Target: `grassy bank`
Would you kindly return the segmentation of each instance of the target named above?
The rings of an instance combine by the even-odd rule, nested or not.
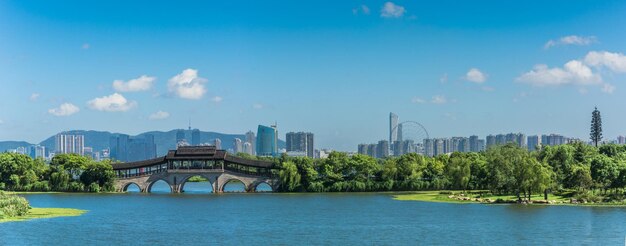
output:
[[[69,208],[31,208],[26,215],[19,216],[1,219],[0,218],[0,223],[7,222],[18,221],[22,221],[34,219],[47,218],[63,217],[74,216],[79,216],[87,212],[86,210],[73,209]]]
[[[23,197],[10,193],[6,193],[0,190],[0,223],[14,221],[19,221],[42,218],[47,218],[71,216],[78,216],[87,212],[84,210],[65,208],[32,208],[27,200]]]
[[[440,202],[451,203],[514,203],[517,201],[517,197],[513,195],[493,195],[486,192],[480,192],[472,191],[474,192],[452,191],[421,191],[419,192],[414,192],[407,194],[400,194],[392,196],[395,200],[408,201]],[[570,204],[570,198],[562,195],[558,195],[550,194],[547,201],[544,200],[543,194],[539,194],[531,196],[531,202],[543,202],[547,203],[549,202],[554,205],[565,204]],[[597,205],[602,205],[601,203],[597,203]]]

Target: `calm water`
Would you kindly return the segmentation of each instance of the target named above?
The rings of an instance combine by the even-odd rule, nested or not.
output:
[[[193,194],[189,191],[184,194],[42,194],[26,196],[34,207],[69,207],[90,210],[87,214],[77,217],[46,219],[0,224],[0,245],[82,245],[87,244],[110,245],[142,244],[146,245],[174,243],[184,245],[229,244],[310,245],[352,244],[401,245],[432,244],[446,245],[455,244],[584,244],[623,245],[626,232],[626,208],[610,208],[461,204],[431,203],[393,200],[390,194],[377,193],[311,194],[277,194],[267,193],[247,194],[237,193],[219,194]],[[186,188],[202,188],[203,183],[197,183]]]

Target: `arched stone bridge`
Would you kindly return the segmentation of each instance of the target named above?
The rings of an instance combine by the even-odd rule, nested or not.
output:
[[[184,186],[188,179],[194,176],[200,176],[208,179],[212,186],[213,192],[223,192],[226,184],[232,181],[239,181],[244,184],[245,192],[255,192],[258,185],[265,183],[271,187],[273,192],[279,188],[278,170],[271,162],[245,159],[229,155],[225,150],[217,150],[212,146],[195,146],[193,147],[180,147],[176,150],[170,150],[167,156],[144,161],[112,164],[117,177],[115,184],[116,190],[120,192],[126,191],[128,187],[134,184],[138,186],[141,192],[150,192],[154,184],[159,181],[163,181],[169,185],[172,193],[179,193],[184,191]]]

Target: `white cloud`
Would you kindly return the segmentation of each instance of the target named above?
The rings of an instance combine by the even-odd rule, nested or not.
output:
[[[90,44],[89,43],[85,43],[81,45],[81,49],[84,49],[85,50],[90,48]]]
[[[603,67],[601,66],[607,67],[614,72],[619,73],[626,73],[626,56],[621,53],[613,53],[605,51],[591,51],[585,56],[584,61],[588,65],[596,67]]]
[[[262,104],[256,103],[251,106],[255,109],[263,109],[264,107]]]
[[[92,99],[88,102],[88,106],[92,109],[100,111],[115,112],[122,112],[127,111],[137,106],[137,103],[134,101],[128,101],[125,97],[118,93],[114,93],[114,94],[107,96]]]
[[[611,94],[614,92],[615,88],[616,87],[610,84],[606,83],[604,85],[603,83],[602,89],[601,87],[602,92],[606,93]]]
[[[223,98],[219,96],[216,96],[212,98],[211,101],[216,102],[214,103],[219,103],[223,101]]]
[[[397,5],[392,2],[386,2],[382,8],[381,11],[381,15],[379,16],[386,18],[398,18],[402,17],[405,13],[406,11],[404,7],[402,6]]]
[[[548,49],[555,46],[562,45],[576,45],[580,46],[589,45],[593,43],[598,42],[597,41],[596,37],[592,36],[588,36],[584,37],[582,36],[570,35],[571,36],[566,36],[562,37],[557,40],[550,40],[544,45],[544,49]]]
[[[186,69],[179,74],[171,78],[168,82],[168,86],[169,90],[178,96],[182,98],[189,99],[200,99],[206,92],[204,84],[207,80],[198,76],[198,71],[194,69]]]
[[[436,95],[432,97],[431,103],[436,104],[444,104],[448,102],[448,101],[445,96],[440,95]]]
[[[70,103],[64,103],[59,106],[60,107],[49,109],[48,112],[49,113],[55,116],[69,116],[76,113],[80,111],[80,109],[76,106]]]
[[[168,118],[171,115],[167,112],[163,111],[160,110],[156,112],[151,114],[149,117],[150,120],[159,120]]]
[[[360,13],[365,15],[369,15],[371,11],[370,11],[369,7],[365,5],[362,5],[358,7],[353,9],[353,14],[358,15]]]
[[[411,102],[414,103],[421,104],[427,102],[423,99],[418,97],[415,97],[411,99]]]
[[[543,64],[536,65],[532,70],[523,74],[515,80],[540,87],[545,86],[554,86],[571,84],[582,85],[602,84],[602,79],[600,75],[593,72],[590,67],[577,60],[571,60],[564,65],[563,68],[549,68],[547,65]]]
[[[156,79],[156,77],[146,76],[148,75],[143,75],[139,77],[125,82],[121,80],[115,80],[113,83],[113,88],[117,91],[122,92],[126,92],[143,91],[148,90],[152,88],[153,84]]]
[[[472,68],[466,73],[465,78],[465,79],[471,82],[478,83],[482,83],[486,81],[488,76],[476,68]]]
[[[32,93],[29,99],[32,101],[36,101],[40,96],[40,94],[38,93]]]

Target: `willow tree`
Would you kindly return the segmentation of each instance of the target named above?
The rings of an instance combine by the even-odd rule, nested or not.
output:
[[[602,122],[600,112],[596,107],[592,113],[591,127],[590,132],[590,136],[592,143],[593,141],[596,147],[597,147],[599,142],[602,140]]]

